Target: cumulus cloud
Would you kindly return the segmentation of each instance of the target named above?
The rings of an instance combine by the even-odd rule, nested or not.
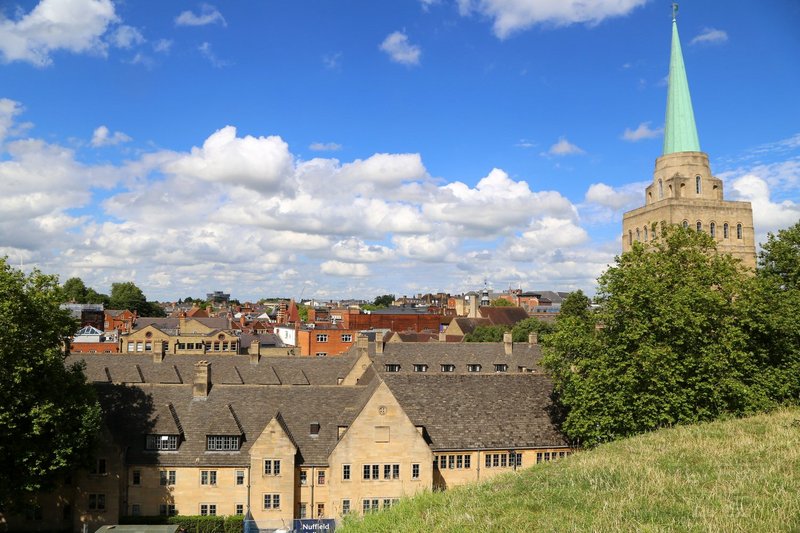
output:
[[[220,24],[227,27],[227,23],[223,16],[213,5],[207,4],[201,4],[199,13],[196,14],[188,10],[181,12],[174,20],[176,26],[203,26],[211,24]]]
[[[15,20],[0,18],[0,53],[5,62],[24,61],[40,67],[52,64],[51,52],[64,50],[76,53],[91,53],[102,55],[106,54],[106,46],[101,39],[111,24],[117,20],[113,3],[109,0],[42,0],[28,13],[24,14]]]
[[[596,0],[588,2],[583,0],[457,0],[460,13],[465,16],[475,12],[493,20],[493,31],[498,38],[504,39],[516,32],[521,31],[537,24],[544,24],[556,26],[565,26],[577,23],[597,24],[608,18],[627,15],[636,8],[646,3],[647,0]]]
[[[720,44],[728,41],[728,36],[725,31],[712,28],[704,28],[701,33],[696,36],[690,41],[690,45],[701,44]]]
[[[395,31],[387,36],[378,48],[387,53],[392,61],[410,66],[419,65],[422,51],[418,45],[411,44],[406,34],[400,31]]]
[[[320,263],[320,272],[324,274],[340,277],[364,277],[370,275],[370,270],[366,265],[355,263],[347,263],[331,260]]]
[[[642,195],[644,188],[643,184],[637,183],[628,185],[618,188],[614,188],[603,183],[595,183],[590,186],[585,195],[585,202],[616,210],[627,208],[640,204],[643,200]]]
[[[128,49],[146,42],[146,40],[139,30],[131,26],[125,25],[120,25],[112,32],[110,40],[113,45],[119,48]]]
[[[342,149],[342,145],[337,143],[331,142],[323,143],[325,142],[314,142],[309,145],[309,149],[313,151],[338,151]]]
[[[98,147],[112,145],[116,145],[122,143],[132,141],[131,137],[122,132],[118,131],[111,133],[109,129],[104,125],[102,125],[94,130],[91,142],[91,146]]]
[[[396,154],[378,153],[365,160],[357,160],[342,166],[339,176],[342,180],[353,183],[368,183],[382,186],[397,185],[403,182],[423,178],[427,174],[419,154]]]
[[[585,154],[585,151],[576,145],[569,142],[565,137],[561,137],[558,142],[552,145],[548,150],[547,155],[555,156],[578,155]]]
[[[164,170],[168,173],[196,178],[206,181],[246,186],[251,189],[261,191],[273,191],[281,188],[283,180],[292,174],[292,158],[287,145],[279,136],[259,137],[247,136],[238,138],[234,126],[226,126],[208,137],[201,148],[193,147],[189,155],[184,155],[164,166]]]
[[[212,45],[208,42],[204,42],[198,46],[198,51],[216,68],[220,68],[228,66],[228,62],[220,59],[212,50]]]
[[[160,53],[169,53],[173,44],[173,41],[168,39],[160,39],[153,43],[153,51]]]
[[[731,184],[733,199],[751,202],[753,211],[754,225],[760,237],[759,241],[764,241],[767,232],[775,233],[780,229],[786,228],[800,221],[800,204],[795,201],[788,200],[780,201],[773,201],[769,186],[766,180],[754,174],[748,174],[735,179]]]
[[[571,247],[585,243],[589,238],[586,231],[571,220],[552,217],[546,217],[533,221],[529,226],[520,236],[509,241],[508,248],[508,253],[511,258],[518,261],[525,261],[532,260],[541,254],[552,250],[556,248]]]
[[[20,103],[10,99],[4,98],[0,98],[0,143],[1,145],[6,137],[13,132],[15,117],[21,113],[23,109]]]
[[[663,128],[658,128],[654,129],[650,128],[650,122],[642,122],[634,131],[629,128],[626,128],[622,136],[625,141],[636,142],[645,139],[657,138],[663,134]]]

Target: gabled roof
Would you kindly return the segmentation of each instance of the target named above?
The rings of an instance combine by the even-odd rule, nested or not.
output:
[[[483,306],[479,308],[481,316],[488,319],[492,325],[513,325],[522,320],[529,318],[528,314],[522,307],[505,307]]]
[[[383,379],[413,423],[424,427],[431,440],[432,450],[507,449],[534,447],[559,447],[569,445],[548,416],[552,383],[547,375],[537,374],[493,375],[470,375],[384,374]]]
[[[177,329],[179,326],[179,319],[176,317],[141,317],[136,320],[134,331],[139,330],[149,325],[153,325],[162,330],[171,329]],[[212,317],[214,318],[204,317],[192,317],[188,320],[194,320],[212,329],[219,329],[223,330],[228,329],[230,322],[228,318]]]
[[[493,374],[495,364],[506,364],[508,373],[518,373],[521,366],[528,371],[540,371],[539,362],[541,358],[540,344],[512,343],[512,355],[506,355],[503,343],[486,343],[386,343],[382,354],[376,354],[371,346],[370,355],[379,374],[384,375],[396,373],[384,371],[387,364],[400,364],[399,373],[404,374],[414,373],[414,365],[421,364],[429,365],[427,374],[441,374],[441,365],[455,365],[454,373],[468,373],[467,365],[481,364],[481,374]]]

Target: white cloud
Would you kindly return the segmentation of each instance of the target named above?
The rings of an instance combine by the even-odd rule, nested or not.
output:
[[[634,130],[626,128],[622,136],[623,139],[632,142],[636,142],[645,139],[657,138],[663,134],[663,128],[650,129],[650,122],[643,122]]]
[[[117,20],[113,3],[109,0],[41,0],[30,12],[15,20],[0,18],[0,53],[5,62],[24,61],[41,67],[52,64],[51,52],[64,50],[76,53],[91,53],[102,55],[106,54],[106,46],[100,38],[107,30],[110,24]]]
[[[227,23],[223,16],[213,5],[207,4],[202,4],[200,8],[200,12],[197,14],[187,10],[182,12],[176,17],[174,22],[178,26],[203,26],[217,23],[227,27]]]
[[[343,165],[339,174],[340,179],[353,183],[368,183],[382,186],[393,185],[398,185],[403,182],[420,179],[427,175],[419,154],[394,154],[378,153],[365,160],[358,159],[350,163]]]
[[[590,238],[585,230],[570,220],[551,217],[545,217],[531,223],[529,227],[517,238],[510,240],[508,247],[509,256],[513,259],[519,261],[529,261],[544,253],[557,248],[571,247],[585,243]]]
[[[339,277],[364,277],[370,275],[370,270],[366,265],[355,263],[346,263],[332,260],[330,261],[326,261],[320,264],[320,269],[321,273]]]
[[[226,126],[208,137],[201,148],[193,147],[190,154],[182,156],[164,166],[164,170],[171,174],[187,176],[211,182],[239,185],[262,192],[279,190],[284,184],[284,179],[292,174],[292,157],[285,142],[278,136],[260,137],[247,136],[240,138],[236,136],[236,127]]]
[[[332,251],[335,257],[344,261],[353,262],[370,263],[374,262],[385,261],[393,257],[393,252],[389,247],[375,244],[369,245],[362,240],[354,237],[351,237],[333,244]]]
[[[112,134],[108,128],[103,124],[94,130],[91,141],[91,145],[95,147],[99,147],[118,144],[131,141],[131,137],[122,132],[117,131]]]
[[[228,66],[229,62],[219,59],[213,51],[212,46],[209,42],[203,42],[198,48],[202,55],[207,58],[212,65],[216,68],[220,68]]]
[[[569,142],[565,137],[561,137],[558,142],[552,145],[548,150],[547,155],[555,156],[578,155],[585,154],[585,151],[576,145]]]
[[[608,18],[628,15],[635,8],[645,4],[647,0],[595,0],[591,1],[581,0],[458,0],[459,12],[465,16],[475,12],[493,20],[493,31],[497,37],[504,39],[516,32],[521,31],[537,24],[546,24],[556,26],[564,26],[577,23],[597,24]]]
[[[160,53],[169,53],[173,44],[173,41],[168,39],[160,39],[153,43],[153,51]]]
[[[131,26],[125,25],[120,25],[111,33],[111,43],[118,48],[129,49],[137,45],[143,44],[146,40],[139,30]]]
[[[733,199],[749,201],[752,205],[755,229],[760,237],[756,241],[764,242],[767,232],[775,233],[780,229],[786,228],[800,221],[800,204],[795,201],[787,200],[777,202],[772,200],[769,185],[765,180],[754,174],[747,174],[734,180],[731,184]]]
[[[392,240],[396,247],[397,252],[401,255],[408,258],[415,259],[425,262],[433,262],[454,261],[456,257],[455,252],[458,246],[459,240],[453,237],[437,237],[429,235],[416,235],[412,236],[395,236]]]
[[[725,31],[712,28],[704,28],[700,34],[696,36],[690,41],[689,45],[702,44],[720,44],[728,41],[728,36]]]
[[[537,144],[533,142],[526,139],[520,139],[514,146],[519,148],[530,149],[528,148],[533,148],[537,146]]]
[[[323,56],[323,63],[327,69],[334,70],[340,68],[341,62],[342,52],[334,52],[336,53],[327,54]]]
[[[419,65],[421,53],[421,49],[418,45],[414,45],[410,43],[407,35],[400,31],[395,31],[387,36],[381,44],[379,48],[388,54],[392,61],[402,64],[409,65]]]
[[[643,200],[642,195],[643,188],[640,183],[629,185],[616,189],[603,183],[591,184],[585,195],[585,202],[594,204],[616,210],[627,208],[640,204]]]
[[[337,143],[331,142],[326,143],[320,142],[314,142],[309,145],[309,149],[313,151],[338,151],[342,149],[342,145]]]
[[[10,99],[4,98],[0,98],[0,146],[7,136],[13,132],[14,118],[21,113],[23,109],[20,103]]]

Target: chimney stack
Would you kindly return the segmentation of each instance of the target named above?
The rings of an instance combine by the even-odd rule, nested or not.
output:
[[[533,345],[538,344],[538,333],[536,332],[530,332],[529,335],[529,344]]]
[[[203,360],[195,363],[195,376],[193,386],[193,399],[204,399],[208,397],[211,386],[211,364],[207,361]]]
[[[164,361],[165,355],[164,343],[161,341],[157,341],[153,343],[152,350],[152,357],[153,363],[160,363]]]
[[[368,350],[369,340],[366,334],[362,333],[358,335],[356,345],[357,343],[357,348],[358,356],[360,357],[364,355],[368,355]]]
[[[251,340],[250,346],[248,352],[249,354],[250,364],[255,365],[259,364],[260,356],[260,343],[258,339]]]
[[[178,325],[179,333],[181,334],[185,333],[186,325],[186,313],[182,310],[180,310],[178,316]]]
[[[385,342],[384,341],[383,334],[379,333],[376,333],[375,348],[376,355],[377,354],[383,354],[384,350],[384,346]]]
[[[512,355],[513,349],[513,336],[511,332],[505,332],[503,335],[504,350],[505,354],[509,356]]]
[[[439,342],[446,342],[446,332],[444,331],[440,331],[438,335],[438,338]]]

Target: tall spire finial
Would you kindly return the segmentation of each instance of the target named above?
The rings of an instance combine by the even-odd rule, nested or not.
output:
[[[672,5],[672,20],[675,21],[676,21],[678,9],[678,4],[677,2],[673,2]]]
[[[677,3],[673,3],[672,40],[669,72],[668,95],[665,124],[663,155],[678,152],[700,152],[700,148],[686,73],[681,48],[676,19]]]

